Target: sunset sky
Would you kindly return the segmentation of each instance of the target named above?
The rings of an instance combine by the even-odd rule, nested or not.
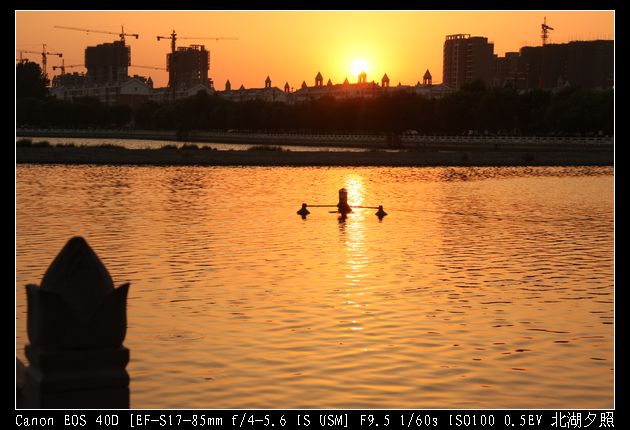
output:
[[[495,54],[503,55],[507,51],[516,51],[522,46],[540,46],[540,29],[544,16],[555,30],[550,33],[550,43],[562,43],[573,40],[614,39],[614,12],[571,12],[563,11],[519,12],[515,11],[497,12],[390,12],[386,11],[358,12],[229,11],[204,12],[148,11],[94,12],[43,12],[17,11],[16,16],[16,50],[41,51],[44,42],[49,52],[62,52],[66,65],[83,64],[85,47],[119,39],[116,35],[90,33],[53,28],[55,25],[77,27],[118,33],[122,23],[127,33],[139,33],[140,39],[128,38],[132,65],[165,67],[166,55],[170,50],[170,40],[156,41],[156,35],[168,36],[174,28],[180,37],[235,37],[239,39],[222,41],[185,39],[178,40],[178,46],[203,43],[211,54],[210,76],[215,81],[215,88],[222,90],[228,78],[236,89],[242,84],[247,88],[263,87],[267,74],[271,77],[273,86],[282,87],[286,81],[297,90],[304,79],[311,86],[317,73],[321,71],[325,83],[330,77],[334,83],[340,83],[346,78],[355,83],[358,63],[367,69],[368,81],[379,81],[386,72],[393,83],[415,84],[429,68],[435,83],[442,82],[442,52],[445,35],[463,33],[488,37],[495,45]],[[166,71],[130,67],[130,73],[152,77],[156,87],[165,86],[168,79]],[[53,75],[52,66],[62,64],[57,56],[48,58],[49,76]],[[24,54],[27,58],[41,63],[41,54]],[[68,71],[85,71],[81,66]]]

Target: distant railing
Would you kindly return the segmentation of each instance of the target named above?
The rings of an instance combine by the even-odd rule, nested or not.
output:
[[[320,145],[379,146],[386,145],[388,137],[384,134],[330,133],[266,132],[249,132],[235,131],[231,132],[217,131],[189,131],[184,133],[173,131],[123,129],[116,130],[108,129],[18,129],[15,133],[19,136],[48,137],[86,137],[151,139],[239,143],[280,143],[310,145]],[[401,147],[420,147],[433,145],[454,144],[471,146],[482,145],[503,148],[508,148],[521,145],[533,146],[540,145],[569,146],[578,145],[604,147],[613,145],[614,138],[606,136],[578,137],[568,136],[511,136],[493,135],[473,136],[452,135],[448,136],[432,135],[412,135],[403,133],[398,135]]]
[[[586,145],[609,146],[613,145],[613,138],[609,137],[570,137],[548,136],[429,136],[420,135],[416,136],[401,136],[401,143],[412,143],[424,144],[445,143],[468,144],[488,144],[513,145],[548,145],[552,144],[557,145]]]

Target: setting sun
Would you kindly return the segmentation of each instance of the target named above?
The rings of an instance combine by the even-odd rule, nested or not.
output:
[[[155,87],[167,87],[166,55],[172,50],[169,42],[155,40],[157,35],[167,36],[174,28],[178,35],[177,48],[199,43],[211,52],[210,76],[218,90],[223,90],[225,82],[229,79],[233,87],[263,88],[265,78],[269,75],[273,86],[282,87],[287,81],[291,87],[298,88],[303,80],[309,85],[318,72],[336,84],[348,79],[354,83],[362,69],[367,73],[367,79],[379,81],[385,73],[395,83],[415,85],[429,68],[433,84],[442,83],[444,44],[446,35],[463,33],[486,37],[494,43],[494,53],[503,56],[505,52],[517,52],[522,46],[540,46],[540,26],[544,17],[553,29],[549,43],[564,43],[575,38],[587,39],[598,38],[611,39],[614,33],[614,13],[609,11],[591,12],[567,11],[491,11],[485,12],[447,11],[342,11],[194,11],[17,11],[16,16],[16,51],[16,59],[22,57],[41,63],[40,49],[45,41],[48,51],[63,53],[63,58],[53,55],[48,58],[50,78],[61,74],[62,59],[72,72],[82,73],[86,47],[113,41],[118,34],[70,31],[54,27],[61,26],[118,32],[122,23],[127,32],[139,34],[139,38],[126,38],[131,50],[131,73],[152,78]],[[212,36],[238,38],[234,40],[203,39]]]
[[[362,59],[357,59],[352,62],[351,68],[352,76],[355,77],[359,75],[362,72],[368,73],[369,71],[369,66],[366,60]]]

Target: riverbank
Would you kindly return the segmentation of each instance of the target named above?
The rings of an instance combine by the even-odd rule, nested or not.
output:
[[[37,138],[44,137],[54,137],[118,139],[139,139],[144,140],[210,143],[240,144],[244,145],[259,144],[318,147],[326,146],[352,148],[384,148],[387,144],[387,137],[380,135],[340,134],[271,133],[223,132],[191,131],[183,133],[172,130],[142,130],[130,129],[122,130],[54,129],[19,129],[15,131],[17,137]]]
[[[299,152],[262,150],[258,151],[219,151],[204,149],[139,149],[135,150],[117,147],[16,147],[16,163],[51,164],[143,165],[197,165],[220,166],[399,166],[403,167],[426,166],[572,166],[581,165],[604,166],[614,164],[614,155],[612,149],[564,150],[543,150],[537,149],[529,151],[513,150],[419,150],[392,152],[379,151],[351,152]]]
[[[394,141],[385,134],[329,134],[232,132],[190,131],[184,133],[178,133],[172,130],[104,129],[16,129],[16,136],[32,138],[49,137],[60,137],[102,139],[136,139],[162,141],[196,142],[203,143],[252,144],[294,146],[380,149],[395,146],[405,149],[459,150],[457,149],[487,150],[506,149],[518,151],[530,151],[539,148],[560,150],[587,149],[607,149],[613,147],[613,137],[569,137],[547,136],[498,136],[490,135],[468,136],[455,135],[449,136],[438,136],[414,134],[401,134]]]

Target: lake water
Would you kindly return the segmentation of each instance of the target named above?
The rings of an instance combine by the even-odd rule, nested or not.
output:
[[[612,408],[614,399],[614,204],[612,168],[304,168],[49,166],[17,165],[16,170],[16,354],[22,358],[26,335],[24,284],[39,283],[49,263],[72,235],[83,235],[105,263],[117,285],[131,281],[126,346],[130,348],[131,406],[140,408]],[[380,222],[371,209],[358,210],[343,221],[325,208],[313,208],[305,221],[295,214],[301,204],[336,204],[338,188],[347,187],[351,205],[383,205],[389,215]]]

